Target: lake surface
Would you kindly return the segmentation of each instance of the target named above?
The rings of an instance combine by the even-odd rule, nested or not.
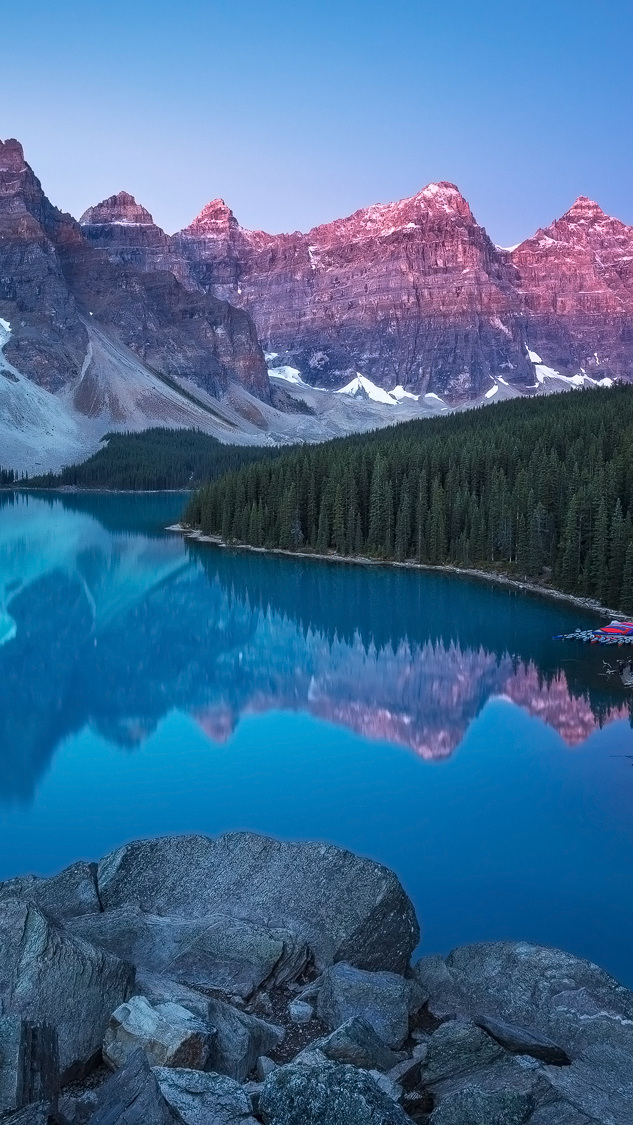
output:
[[[162,529],[181,512],[182,495],[14,495],[0,493],[0,879],[30,871],[48,874],[81,857],[93,859],[135,836],[249,829],[286,838],[324,838],[375,858],[395,868],[417,907],[425,952],[442,952],[467,941],[507,938],[554,944],[596,961],[633,986],[633,739],[628,715],[632,693],[604,673],[603,660],[615,666],[616,652],[554,641],[552,635],[596,620],[576,608],[484,582],[439,574],[268,557],[191,544]]]

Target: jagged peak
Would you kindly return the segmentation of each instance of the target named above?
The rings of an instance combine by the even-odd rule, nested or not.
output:
[[[149,211],[137,202],[134,196],[125,191],[120,191],[86,210],[79,220],[81,225],[105,225],[109,224],[126,225],[155,225],[153,218]]]
[[[580,194],[562,218],[577,221],[589,221],[605,219],[610,217],[603,210],[598,203],[586,196]]]
[[[329,241],[334,233],[346,228],[353,232],[353,237],[357,238],[390,236],[404,230],[418,228],[420,219],[447,216],[458,216],[470,223],[475,223],[469,204],[455,185],[446,181],[428,184],[415,195],[387,203],[379,203],[360,209],[349,216],[312,229],[308,234],[310,241],[317,244]]]
[[[222,198],[216,198],[208,202],[188,227],[183,230],[182,234],[193,234],[197,236],[208,234],[216,234],[231,227],[238,225],[234,214]]]
[[[10,138],[3,142],[0,139],[0,172],[20,172],[24,170],[26,166],[23,148],[20,142],[14,138]]]

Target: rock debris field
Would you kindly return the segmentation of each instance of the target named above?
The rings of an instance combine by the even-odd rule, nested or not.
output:
[[[0,885],[0,1121],[6,1125],[406,1125],[629,1125],[633,1122],[633,995],[597,966],[558,950],[513,941],[457,947],[447,958],[429,955],[411,963],[420,936],[414,909],[396,876],[380,865],[328,844],[280,842],[244,832],[215,837],[171,837],[128,844],[94,864],[79,862],[52,878],[22,877]]]

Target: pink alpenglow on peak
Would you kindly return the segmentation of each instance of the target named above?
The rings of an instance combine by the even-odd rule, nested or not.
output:
[[[510,256],[517,271],[518,287],[526,313],[532,320],[529,345],[554,368],[568,367],[595,377],[633,378],[633,349],[630,342],[633,329],[633,228],[606,214],[598,204],[581,195],[564,215],[515,248]]]
[[[275,367],[296,370],[302,382],[335,391],[349,387],[359,371],[376,388],[388,393],[403,386],[412,397],[438,395],[448,406],[491,399],[491,379],[514,393],[541,393],[553,385],[537,379],[530,353],[540,355],[543,365],[558,376],[557,388],[633,376],[633,229],[604,213],[597,203],[581,195],[562,217],[519,245],[507,250],[494,245],[456,185],[445,181],[428,184],[413,196],[394,202],[375,204],[307,231],[276,234],[242,228],[224,199],[212,199],[190,225],[170,239],[151,224],[139,227],[146,239],[119,225],[83,226],[84,234],[113,255],[126,254],[124,242],[134,243],[137,263],[145,269],[171,269],[186,286],[210,293],[250,312],[265,351],[276,355]]]
[[[360,370],[372,384],[387,391],[398,384],[415,393],[439,392],[453,401],[468,401],[489,388],[490,375],[497,370],[514,371],[514,380],[527,385],[534,378],[522,345],[522,327],[513,321],[519,310],[507,257],[498,253],[455,184],[430,184],[409,199],[373,205],[309,231],[275,235],[242,228],[222,200],[213,200],[190,226],[173,238],[199,285],[251,311],[265,350],[280,353],[280,364],[298,369],[305,382],[335,390],[348,386]]]
[[[134,197],[125,191],[121,191],[98,204],[86,210],[79,221],[81,225],[115,224],[151,226],[155,225],[152,215],[141,205],[137,203]]]
[[[179,233],[183,235],[190,235],[194,237],[202,237],[206,234],[214,237],[231,229],[238,229],[239,225],[233,213],[222,198],[217,198],[208,203],[185,230]]]

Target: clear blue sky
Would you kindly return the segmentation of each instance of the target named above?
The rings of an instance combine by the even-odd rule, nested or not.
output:
[[[457,182],[479,219],[499,244],[513,244],[562,213],[580,193],[596,198],[606,210],[633,224],[633,5],[627,0],[593,3],[582,0],[384,0],[53,0],[1,3],[2,49],[0,137],[18,136],[53,202],[74,213],[123,187],[135,194],[170,232],[188,223],[209,199],[222,195],[244,225],[276,231],[308,228],[368,204],[413,194],[432,179]]]

